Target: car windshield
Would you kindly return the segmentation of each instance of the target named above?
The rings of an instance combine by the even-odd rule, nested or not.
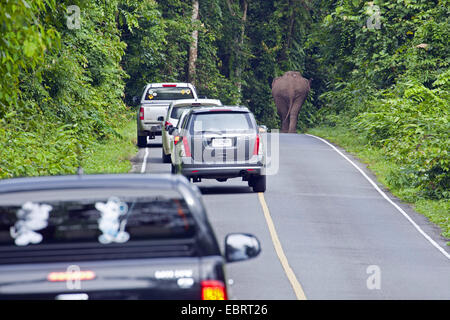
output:
[[[209,113],[202,113],[194,114],[193,120],[191,121],[190,128],[191,128],[190,132],[193,133],[219,132],[223,133],[228,132],[243,131],[245,132],[253,130],[252,122],[250,118],[249,113],[245,112],[211,112]]]
[[[170,100],[189,99],[194,98],[192,90],[188,87],[159,87],[157,88],[149,88],[145,95],[145,100],[149,101],[158,100]]]
[[[4,195],[0,195],[0,252],[6,247],[36,247],[54,244],[94,243],[99,245],[122,244],[139,240],[172,239],[193,237],[196,231],[196,223],[183,197],[175,191],[167,190],[153,194],[147,190],[121,189],[98,189],[49,190],[34,192],[23,192]]]

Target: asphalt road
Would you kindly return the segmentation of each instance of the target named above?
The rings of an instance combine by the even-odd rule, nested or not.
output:
[[[347,160],[329,145],[318,139],[308,135],[280,134],[280,166],[277,174],[267,177],[267,190],[262,196],[252,192],[245,182],[235,179],[224,182],[205,180],[198,184],[202,192],[210,221],[221,243],[228,232],[247,232],[256,235],[261,242],[262,252],[256,259],[227,265],[227,275],[233,282],[230,288],[232,298],[239,299],[450,299],[450,268],[449,249],[437,228],[408,206],[401,203],[386,191],[382,190],[393,203],[385,199],[366,178],[376,181],[373,175],[358,161],[341,150],[343,154],[366,174],[367,178]],[[141,149],[133,160],[133,172],[170,173],[170,164],[162,164],[160,139],[150,141],[149,147]],[[403,213],[392,204],[397,204]]]

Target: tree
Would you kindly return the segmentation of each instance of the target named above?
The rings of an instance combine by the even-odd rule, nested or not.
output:
[[[190,44],[189,54],[189,58],[188,67],[189,65],[188,74],[188,81],[192,83],[196,83],[196,65],[198,54],[198,33],[199,11],[199,0],[192,0],[192,17],[191,19],[193,28],[192,33],[192,40]]]

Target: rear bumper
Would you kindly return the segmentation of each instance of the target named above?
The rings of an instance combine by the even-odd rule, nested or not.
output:
[[[211,165],[188,165],[182,164],[181,171],[182,174],[187,177],[195,177],[216,179],[219,178],[231,178],[242,177],[246,179],[250,176],[264,174],[264,169],[262,165],[229,165],[225,164]]]
[[[161,135],[162,129],[162,122],[141,121],[138,123],[138,127],[139,135]]]

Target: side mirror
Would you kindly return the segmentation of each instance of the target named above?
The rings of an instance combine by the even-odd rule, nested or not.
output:
[[[268,130],[267,126],[263,125],[259,125],[258,128],[258,132],[261,133],[267,133],[268,131]]]
[[[167,128],[168,133],[171,135],[172,135],[176,128],[172,125],[169,125]]]
[[[227,235],[225,239],[225,258],[227,262],[231,262],[247,260],[258,256],[261,251],[259,240],[254,236],[250,234],[237,233],[233,233]]]

